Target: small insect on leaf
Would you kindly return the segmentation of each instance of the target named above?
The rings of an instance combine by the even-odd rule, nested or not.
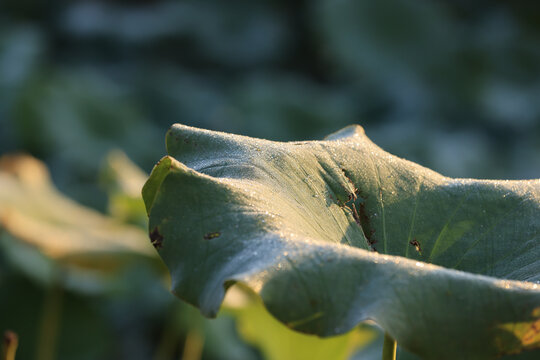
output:
[[[222,234],[219,232],[212,232],[205,234],[204,237],[205,240],[210,240],[218,237]]]
[[[149,235],[152,245],[157,249],[160,249],[162,246],[163,240],[163,236],[159,231],[157,227],[155,227],[151,233]]]
[[[414,246],[416,251],[421,255],[422,253],[421,247],[419,242],[415,238],[408,243],[413,246]]]

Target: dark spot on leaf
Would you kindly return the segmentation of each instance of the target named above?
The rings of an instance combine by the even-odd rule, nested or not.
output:
[[[354,203],[352,203],[352,211],[353,217],[356,223],[361,227],[363,227],[362,226],[359,214],[358,213],[356,207]]]
[[[185,138],[184,137],[184,141],[183,139],[184,143],[189,144],[190,143],[189,139]]]
[[[414,246],[416,251],[421,255],[422,252],[420,244],[416,239],[417,238],[415,238],[408,243],[413,246]]]
[[[156,249],[160,249],[162,246],[163,239],[163,235],[159,233],[158,227],[155,227],[149,235],[152,244]]]
[[[356,224],[361,228],[366,238],[369,247],[374,251],[373,245],[377,242],[373,236],[375,230],[371,228],[370,220],[368,215],[366,214],[365,203],[364,199],[360,198],[359,206],[358,211],[354,202],[352,202],[350,208],[345,202],[345,204],[338,202],[342,207],[346,207],[351,212]],[[354,197],[351,195],[348,200],[357,200],[356,196],[359,192],[356,188],[355,191]]]
[[[204,237],[205,240],[210,240],[218,237],[222,234],[219,232],[212,232],[205,234]]]
[[[363,230],[365,235],[368,242],[368,245],[372,247],[377,241],[374,237],[375,230],[371,228],[370,220],[367,214],[365,206],[365,202],[359,203],[359,210],[358,210],[356,222],[360,225]]]
[[[349,198],[348,201],[355,200],[357,199],[357,194],[358,196],[359,191],[352,180],[350,178],[348,175],[346,170],[342,168],[341,169],[341,170],[343,174],[353,188],[353,193],[349,194]]]
[[[309,304],[310,302],[311,307],[316,308],[318,304],[318,301],[314,299],[310,299]]]

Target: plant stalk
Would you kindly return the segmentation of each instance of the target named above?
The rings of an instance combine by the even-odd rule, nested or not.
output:
[[[37,360],[54,360],[57,341],[57,337],[60,326],[62,309],[63,291],[58,282],[51,285],[46,295],[44,303],[40,329],[38,337]]]
[[[204,337],[196,330],[191,330],[187,335],[185,342],[184,348],[183,355],[182,359],[187,360],[201,360],[204,343]]]
[[[17,335],[13,332],[11,331],[6,331],[4,334],[3,345],[4,349],[3,350],[3,355],[2,360],[15,360],[15,355],[18,344],[18,339]]]
[[[385,333],[384,339],[382,356],[382,360],[395,360],[396,358],[397,342],[387,333]]]

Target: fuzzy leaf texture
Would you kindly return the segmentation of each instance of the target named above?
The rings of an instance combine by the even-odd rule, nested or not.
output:
[[[282,143],[199,129],[175,124],[166,135],[167,155],[156,165],[143,189],[143,196],[149,218],[150,239],[171,272],[173,293],[198,307],[205,316],[216,316],[228,286],[238,282],[252,289],[276,318],[292,329],[321,336],[341,334],[368,319],[375,321],[404,348],[426,359],[488,359],[540,348],[540,197],[540,180],[504,181],[453,179],[387,153],[370,141],[360,126],[350,126],[319,141]]]

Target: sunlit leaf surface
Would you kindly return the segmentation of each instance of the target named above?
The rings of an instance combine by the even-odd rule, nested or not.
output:
[[[259,294],[268,310],[288,327],[303,332],[326,336],[345,333],[363,320],[372,319],[380,325],[406,349],[424,358],[439,359],[482,359],[537,348],[540,344],[536,335],[540,304],[540,234],[540,180],[518,181],[494,181],[448,178],[415,164],[388,154],[372,143],[358,126],[348,127],[322,141],[280,143],[174,125],[167,135],[167,155],[157,164],[142,192],[150,219],[150,238],[171,272],[173,293],[199,307],[204,315],[215,316],[228,286],[239,281]]]

